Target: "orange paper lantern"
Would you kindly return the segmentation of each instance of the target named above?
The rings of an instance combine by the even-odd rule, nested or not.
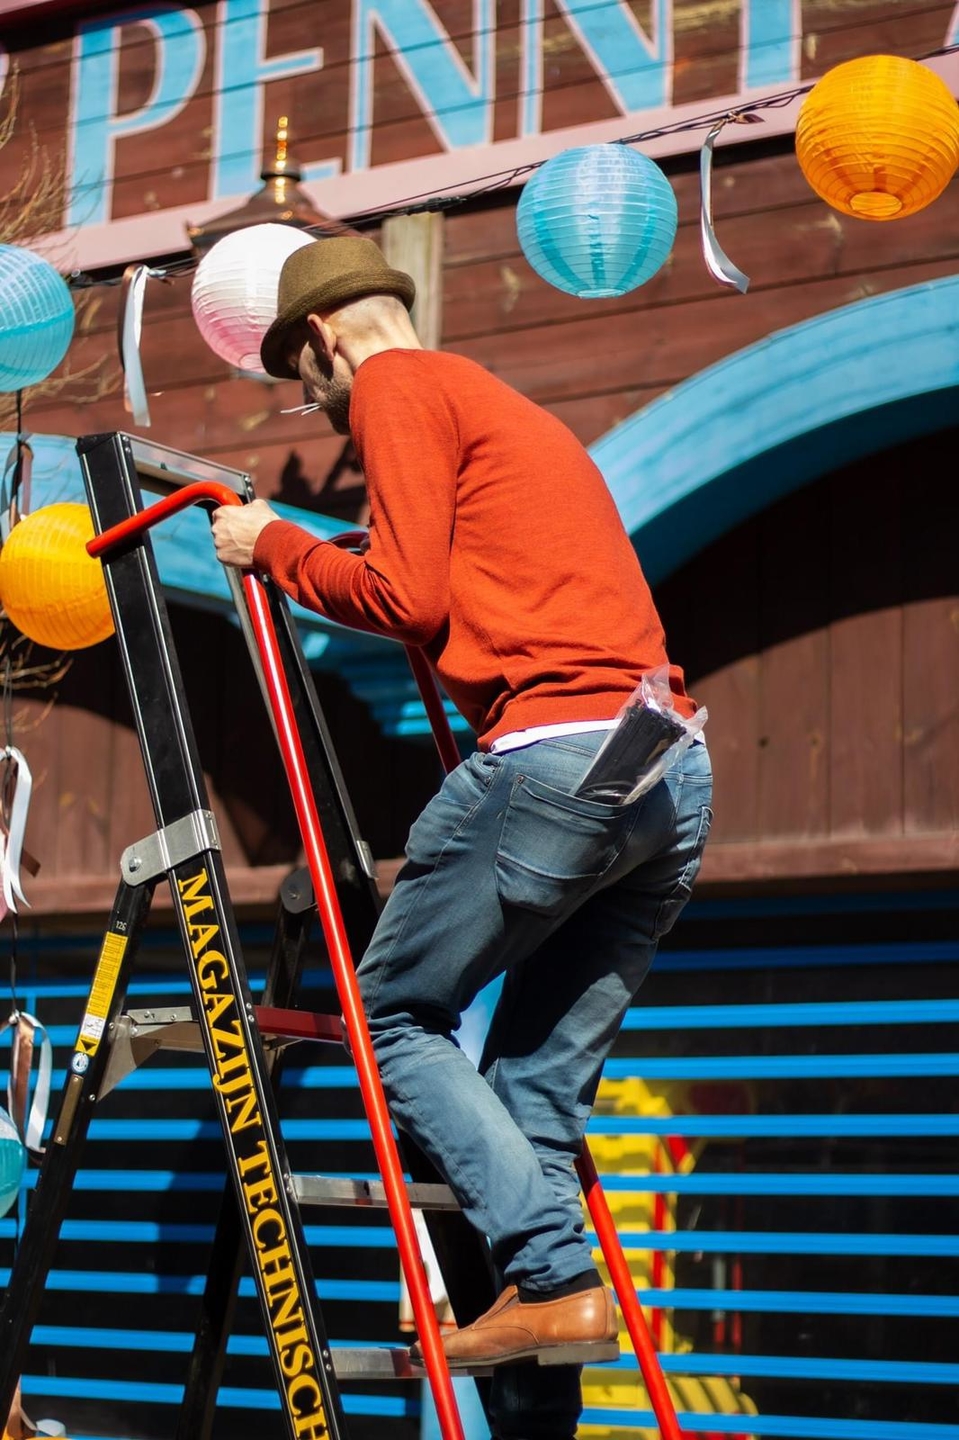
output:
[[[114,630],[101,564],[86,554],[86,544],[95,534],[88,506],[77,503],[58,503],[35,511],[13,527],[0,552],[0,601],[8,618],[28,639],[57,650],[74,650],[91,646],[107,638]]]
[[[940,195],[959,166],[959,108],[946,83],[926,66],[907,58],[879,55],[850,60],[830,70],[815,86],[802,105],[796,128],[796,153],[803,174],[814,191],[833,208],[855,217],[878,221],[900,218],[920,211]]]

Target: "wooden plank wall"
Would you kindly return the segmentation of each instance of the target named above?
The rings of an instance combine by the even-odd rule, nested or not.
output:
[[[347,170],[350,164],[353,6],[346,0],[270,0],[268,53],[280,55],[322,45],[322,69],[271,82],[262,120],[265,154],[278,115],[292,116],[298,156],[305,164],[336,160]],[[113,219],[207,199],[218,25],[223,22],[215,4],[200,2],[189,8],[198,16],[206,37],[204,64],[191,100],[160,129],[117,137]],[[801,0],[801,79],[812,79],[847,58],[879,51],[920,57],[943,46],[953,12],[952,0]],[[680,106],[736,93],[739,88],[741,0],[672,0],[672,102]],[[39,142],[56,155],[64,149],[73,51],[73,18],[0,16],[0,34],[22,70],[23,106]],[[614,102],[583,49],[574,26],[550,0],[545,0],[543,30],[543,132],[618,117]],[[371,162],[375,166],[441,152],[441,145],[381,32],[376,32],[372,76],[375,99]],[[516,138],[523,94],[521,0],[496,0],[494,142]],[[117,114],[134,112],[149,100],[154,80],[154,44],[146,29],[131,25],[124,30],[119,55]],[[473,0],[431,0],[431,7],[468,68],[475,71]],[[4,192],[31,140],[24,134],[0,156],[0,195]],[[628,0],[646,36],[655,34],[653,0]],[[91,0],[89,15],[125,9]]]
[[[885,461],[858,490],[837,479],[826,507],[816,487],[721,542],[722,564],[711,551],[661,590],[676,654],[713,710],[719,806],[708,871],[717,882],[898,867],[937,869],[956,862],[956,584],[941,539],[956,532],[955,498],[930,441],[924,448],[924,507],[904,505],[901,472],[915,470],[910,457]],[[770,332],[871,295],[954,273],[959,255],[959,181],[921,215],[885,226],[847,220],[826,208],[807,188],[787,141],[719,154],[714,206],[721,242],[753,282],[745,298],[718,288],[698,253],[698,179],[692,158],[666,165],[679,200],[680,228],[674,254],[653,282],[623,299],[582,303],[547,286],[527,266],[516,240],[513,194],[454,210],[446,219],[443,345],[479,361],[563,419],[587,445],[668,387]],[[189,277],[149,287],[142,349],[156,440],[252,471],[260,493],[352,517],[363,497],[343,441],[315,418],[279,414],[300,399],[297,385],[236,378],[199,340],[189,311]],[[131,778],[139,763],[119,698],[93,703],[87,679],[75,704],[67,698],[32,731],[30,744],[43,755],[32,832],[48,878],[113,875],[117,849],[150,827]],[[355,743],[358,707],[339,689],[344,743],[355,767],[357,803],[368,807],[379,855],[396,854],[407,814],[435,783],[424,749],[383,742],[382,759]],[[904,43],[886,5],[862,5],[830,29],[831,5],[806,3],[805,67],[817,71],[847,55]],[[677,84],[711,48],[714,73],[703,94],[727,84],[736,6],[677,4]],[[27,420],[35,431],[71,435],[131,426],[117,390],[93,405],[80,385],[59,396],[30,398]],[[233,809],[230,858],[240,867],[286,862],[292,841],[269,848],[273,819],[246,793]],[[89,327],[72,348],[73,366],[98,362],[115,375],[116,287],[91,290]],[[591,85],[566,26],[554,18],[557,64],[568,67],[567,110],[551,112],[550,125],[575,118]],[[915,53],[941,43],[950,5],[915,11],[906,48]],[[391,60],[383,56],[377,105],[408,115],[411,101]],[[244,727],[235,708],[226,717],[231,774],[244,771]],[[369,767],[401,797],[384,823]],[[156,192],[153,204],[182,203],[193,195],[186,168],[169,194]],[[423,137],[398,118],[408,155]],[[689,619],[684,593],[710,595]],[[213,704],[202,724],[215,730],[225,717]],[[872,836],[871,859],[847,848]],[[719,17],[706,33],[700,24],[705,8]],[[151,139],[144,136],[137,163],[147,164]],[[27,73],[25,94],[33,105],[39,92]],[[896,594],[885,583],[893,571],[900,576]],[[449,25],[456,7],[437,7]]]
[[[714,544],[660,587],[658,597],[673,655],[686,666],[694,693],[711,710],[708,731],[716,781],[716,819],[702,876],[714,883],[950,871],[959,864],[959,584],[954,539],[959,521],[959,499],[950,478],[959,431],[952,429],[856,462],[801,490]]]

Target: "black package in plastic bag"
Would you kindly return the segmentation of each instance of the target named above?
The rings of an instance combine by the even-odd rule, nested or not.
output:
[[[575,792],[578,796],[608,803],[630,803],[649,790],[701,731],[708,717],[705,707],[701,707],[688,719],[679,715],[674,707],[667,666],[647,673],[620,711],[616,722]]]

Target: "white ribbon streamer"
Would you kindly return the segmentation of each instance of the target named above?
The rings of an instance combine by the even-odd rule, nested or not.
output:
[[[42,1139],[48,1113],[51,1089],[53,1048],[48,1032],[35,1016],[25,1011],[15,1011],[0,1029],[12,1028],[12,1040],[10,1068],[7,1090],[8,1112],[21,1133],[21,1138],[28,1151],[38,1154],[43,1152]],[[24,1032],[30,1026],[29,1042],[36,1051],[35,1041],[38,1033],[41,1037],[39,1067],[29,1114],[24,1117],[18,1116],[15,1086],[21,1067],[21,1049],[27,1038]]]
[[[17,900],[30,909],[20,883],[20,869],[24,838],[32,790],[32,775],[25,757],[17,747],[7,746],[0,753],[0,762],[7,766],[12,764],[16,767],[9,825],[6,834],[0,834],[0,887],[6,910],[17,913]],[[4,772],[1,788],[5,791],[11,777]]]
[[[712,214],[712,164],[715,141],[728,120],[735,118],[730,116],[718,121],[708,132],[700,154],[701,202],[701,234],[703,253],[707,268],[717,281],[745,293],[749,284],[749,277],[736,267],[722,249],[715,233]]]
[[[6,540],[13,526],[29,512],[32,471],[33,451],[29,443],[29,433],[19,434],[6,459],[0,487],[0,544]]]
[[[124,375],[124,404],[137,426],[148,428],[151,422],[139,347],[141,337],[146,283],[151,273],[147,265],[127,266],[123,283],[123,296],[118,322],[118,334],[121,363]]]
[[[11,1061],[11,1072],[16,1074],[18,1054],[22,1039],[21,1027],[24,1023],[32,1027],[34,1042],[38,1033],[41,1037],[39,1067],[30,1110],[24,1129],[23,1140],[29,1152],[41,1153],[43,1149],[42,1142],[49,1106],[51,1088],[53,1047],[45,1028],[36,1017],[26,1012],[20,1012],[18,1026],[14,1033]]]

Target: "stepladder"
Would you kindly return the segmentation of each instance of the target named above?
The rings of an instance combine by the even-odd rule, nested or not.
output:
[[[119,434],[85,437],[78,445],[114,617],[157,829],[130,844],[121,859],[121,876],[54,1125],[0,1316],[0,1411],[6,1414],[21,1369],[91,1116],[126,1074],[158,1049],[200,1050],[206,1058],[223,1140],[227,1178],[176,1431],[178,1440],[199,1440],[213,1433],[217,1394],[243,1256],[251,1269],[279,1398],[283,1433],[298,1440],[350,1434],[339,1386],[345,1378],[428,1380],[444,1440],[463,1434],[413,1222],[412,1207],[422,1208],[458,1324],[470,1323],[496,1295],[484,1246],[425,1157],[392,1131],[352,971],[379,914],[371,858],[361,838],[289,611],[279,592],[253,575],[228,572],[237,611],[281,754],[307,857],[307,870],[285,885],[264,992],[255,1006],[245,968],[213,812],[210,807],[149,537],[150,527],[189,504],[238,504],[253,497],[247,476]],[[396,1343],[357,1351],[331,1345],[304,1235],[305,1205],[381,1205],[389,1212],[425,1361],[421,1370]],[[345,1043],[355,1065],[380,1177],[376,1181],[293,1175],[284,1143],[275,1093],[285,1048],[300,1040]],[[155,888],[168,883],[194,1000],[190,1006],[146,1012],[126,1009],[127,991]],[[594,1169],[586,1152],[579,1165],[583,1187],[664,1438],[680,1433]],[[315,915],[336,983],[337,1013],[320,1017],[295,1009],[306,934]],[[446,765],[455,749],[422,656],[410,655]],[[142,489],[160,492],[161,500],[145,506]],[[555,1363],[576,1363],[573,1351],[552,1356]]]

